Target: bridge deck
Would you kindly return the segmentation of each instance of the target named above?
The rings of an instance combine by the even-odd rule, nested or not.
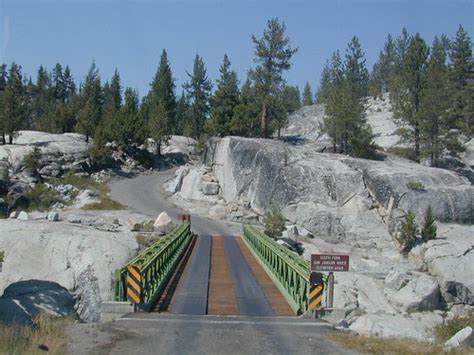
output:
[[[295,315],[281,293],[273,283],[240,237],[220,236],[199,236],[190,255],[168,308],[168,312],[178,314],[203,315],[207,314],[218,315],[271,316]]]

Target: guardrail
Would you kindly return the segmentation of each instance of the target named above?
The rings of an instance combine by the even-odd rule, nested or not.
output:
[[[308,300],[310,284],[310,263],[289,250],[285,247],[280,245],[261,231],[253,226],[244,225],[244,240],[257,257],[257,258],[280,290],[296,314],[301,314],[306,312],[308,308]]]
[[[126,266],[116,271],[115,296],[115,301],[127,301],[127,289],[131,278],[135,280],[139,279],[139,282],[135,283],[136,295],[136,299],[132,300],[135,304],[149,304],[163,291],[175,265],[191,240],[191,229],[189,221],[181,224],[163,238],[155,243],[129,262]],[[139,277],[133,277],[138,274]]]

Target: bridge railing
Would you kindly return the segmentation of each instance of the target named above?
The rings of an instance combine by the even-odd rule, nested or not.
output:
[[[175,265],[191,240],[191,229],[189,221],[179,225],[172,231],[163,238],[156,242],[122,268],[116,271],[115,298],[116,301],[127,301],[127,294],[128,282],[130,275],[129,267],[133,267],[140,275],[134,278],[139,281],[133,284],[139,289],[137,290],[139,301],[135,300],[133,301],[138,304],[147,304],[153,301],[156,296],[160,294],[169,278]]]
[[[310,263],[279,244],[259,230],[252,226],[244,225],[244,239],[262,263],[267,272],[285,297],[296,314],[301,314],[306,312],[308,308],[308,302],[310,271]]]

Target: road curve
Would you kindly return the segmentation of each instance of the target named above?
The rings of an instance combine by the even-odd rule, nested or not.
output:
[[[155,219],[160,212],[166,211],[171,218],[176,218],[177,214],[187,213],[174,205],[167,199],[171,194],[163,189],[163,183],[174,176],[175,169],[161,171],[154,171],[134,178],[115,180],[110,183],[111,191],[111,197],[121,203],[127,206],[129,209]],[[243,233],[240,226],[236,224],[222,222],[205,218],[192,214],[192,228],[195,233],[201,235],[206,235],[219,234],[224,236],[229,235],[234,235]]]

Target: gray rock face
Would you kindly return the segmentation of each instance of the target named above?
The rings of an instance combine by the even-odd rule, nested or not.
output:
[[[313,150],[311,144],[291,145],[276,141],[230,137],[211,140],[203,157],[204,164],[212,168],[213,174],[219,182],[223,199],[229,203],[244,199],[250,200],[251,208],[262,214],[270,205],[283,209],[287,218],[291,221],[303,226],[315,235],[343,238],[352,235],[366,234],[371,232],[368,225],[378,233],[387,228],[372,204],[376,202],[391,217],[394,211],[402,211],[400,218],[410,208],[421,218],[428,206],[432,207],[437,218],[441,221],[453,221],[465,223],[474,223],[474,189],[467,179],[449,171],[425,167],[405,160],[392,157],[382,162],[351,158],[341,155],[317,153]],[[191,180],[191,171],[183,181],[182,191],[189,191],[191,196],[200,182],[198,176]],[[423,184],[424,190],[420,191],[411,189],[410,181]]]
[[[432,240],[428,242],[423,256],[423,260],[431,274],[436,276],[440,282],[442,295],[447,302],[460,303],[464,303],[474,305],[474,280],[473,276],[474,252],[473,230],[471,226],[457,226],[454,234],[450,231],[455,227],[448,225],[438,231],[438,239]]]
[[[469,326],[466,327],[459,331],[444,344],[446,349],[449,350],[465,345],[470,343],[471,340],[474,336],[473,329]]]
[[[219,191],[219,184],[215,182],[210,182],[202,181],[201,185],[203,194],[206,195],[217,195]]]
[[[89,227],[82,224],[74,224],[59,221],[53,224],[45,220],[25,221],[11,220],[0,220],[0,250],[5,251],[5,258],[0,275],[0,293],[9,286],[23,280],[45,280],[59,284],[73,294],[75,301],[75,308],[79,316],[86,321],[95,321],[99,319],[100,309],[100,302],[112,299],[111,277],[114,271],[127,263],[138,248],[137,242],[132,234],[126,230],[111,232],[102,231],[95,227]],[[37,303],[39,303],[44,292],[38,291]]]
[[[363,315],[350,325],[351,330],[365,334],[376,336],[387,337],[405,338],[429,341],[434,341],[433,331],[435,327],[443,323],[443,319],[440,315],[427,313],[414,313],[407,317],[399,315],[375,314],[371,314]]]
[[[49,221],[53,221],[54,222],[59,221],[59,213],[57,212],[49,212],[47,216],[47,218]]]
[[[29,216],[27,212],[23,211],[22,211],[18,214],[17,218],[18,220],[27,221],[29,218]]]
[[[425,274],[419,275],[412,275],[408,283],[395,293],[389,293],[388,298],[392,305],[402,312],[425,311],[437,309],[439,304],[440,294],[438,282],[435,278]]]

